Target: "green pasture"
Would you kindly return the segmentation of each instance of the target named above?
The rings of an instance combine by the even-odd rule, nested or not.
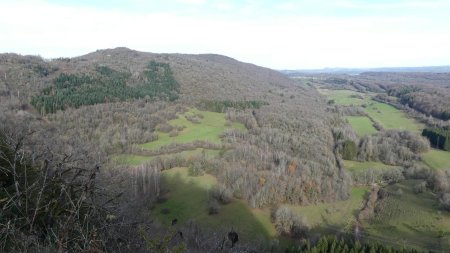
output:
[[[348,116],[346,117],[349,123],[352,127],[358,136],[362,137],[363,136],[372,134],[377,132],[377,131],[374,127],[372,122],[368,117],[364,116]]]
[[[422,124],[417,122],[413,119],[407,117],[405,113],[398,109],[390,105],[383,103],[378,102],[371,100],[368,105],[365,109],[369,116],[373,118],[377,122],[382,125],[386,129],[394,129],[409,130],[413,132],[420,133],[424,127]]]
[[[431,150],[427,152],[423,154],[422,153],[422,158],[425,163],[426,164],[430,167],[434,169],[450,169],[450,152],[448,151],[439,150],[435,149],[429,149]]]
[[[169,124],[173,126],[184,126],[185,128],[179,132],[177,136],[171,137],[170,138],[169,133],[158,132],[158,140],[140,145],[138,146],[148,149],[157,149],[163,146],[173,143],[188,143],[198,141],[206,141],[212,143],[219,144],[221,143],[220,134],[224,132],[228,128],[233,128],[242,130],[246,129],[244,125],[239,123],[234,123],[229,127],[225,126],[226,121],[224,113],[209,112],[207,111],[200,111],[196,109],[191,109],[190,111],[184,114],[178,114],[178,118],[170,121]],[[201,114],[203,117],[200,123],[193,123],[186,119],[185,115],[192,115],[194,114]]]
[[[159,219],[164,224],[169,225],[172,219],[177,218],[182,225],[191,219],[210,228],[223,229],[234,229],[242,235],[244,239],[255,239],[258,235],[262,235],[267,238],[275,235],[275,231],[270,221],[270,216],[269,212],[251,209],[244,201],[238,200],[234,200],[230,203],[226,205],[222,205],[218,214],[212,215],[208,215],[208,192],[217,182],[216,178],[212,175],[206,174],[202,176],[191,176],[188,168],[173,168],[162,173],[162,178],[169,191],[165,196],[166,201],[155,206],[151,211],[153,215]],[[170,212],[166,214],[162,213],[164,209]]]
[[[296,212],[306,217],[308,224],[312,227],[313,231],[324,232],[335,229],[350,229],[355,220],[355,216],[362,207],[365,195],[368,191],[368,187],[355,187],[351,189],[349,200],[339,201],[306,206],[297,206],[291,205],[290,207]]]
[[[369,97],[367,94],[355,91],[347,90],[336,90],[322,89],[318,89],[319,92],[324,95],[328,97],[329,100],[334,100],[334,103],[338,105],[361,105],[366,104]]]
[[[365,229],[364,236],[368,239],[382,239],[387,243],[392,245],[401,246],[405,245],[421,249],[440,251],[444,249],[450,249],[450,212],[441,209],[435,195],[429,191],[417,194],[413,192],[413,187],[422,180],[406,180],[402,182],[384,188],[389,192],[388,196],[378,201],[376,207],[376,212],[374,218],[363,224]]]

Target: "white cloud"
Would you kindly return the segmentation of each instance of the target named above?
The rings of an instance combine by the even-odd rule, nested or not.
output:
[[[433,65],[450,64],[450,34],[446,31],[450,30],[448,22],[438,25],[427,19],[412,17],[387,18],[383,17],[354,17],[350,18],[326,17],[273,17],[265,19],[218,17],[204,16],[186,16],[169,13],[148,14],[95,9],[82,7],[68,7],[53,5],[42,1],[11,2],[1,5],[0,30],[2,37],[0,44],[0,52],[16,52],[24,54],[40,54],[45,57],[76,56],[103,48],[123,46],[138,50],[151,52],[208,53],[224,54],[240,60],[274,68],[306,68],[339,66],[347,67]]]

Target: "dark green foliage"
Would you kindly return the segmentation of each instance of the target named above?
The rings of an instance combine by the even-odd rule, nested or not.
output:
[[[262,106],[264,105],[268,105],[268,103],[264,101],[255,100],[249,101],[230,101],[232,100],[216,101],[206,100],[201,102],[200,102],[198,106],[202,109],[215,112],[225,112],[227,108],[232,108],[240,110],[251,109],[258,109]]]
[[[450,151],[450,130],[448,129],[440,128],[434,127],[436,128],[427,128],[422,131],[422,135],[426,137],[430,140],[431,145],[437,148],[442,149],[448,151]]]
[[[294,253],[328,253],[332,252],[347,253],[369,253],[373,252],[382,253],[416,253],[421,252],[414,249],[400,249],[394,248],[377,243],[361,243],[357,241],[356,242],[347,240],[327,237],[322,237],[319,241],[315,246],[310,246],[309,242],[303,246],[295,249],[288,250],[285,252]]]
[[[38,73],[40,77],[42,77],[46,76],[51,72],[44,66],[40,65],[36,65],[33,69],[36,73]]]
[[[89,105],[108,102],[121,101],[138,98],[143,98],[147,96],[151,98],[158,98],[172,101],[178,98],[179,85],[174,78],[171,70],[168,64],[151,61],[144,72],[145,78],[144,84],[136,87],[127,86],[127,81],[130,76],[129,72],[120,72],[112,69],[106,66],[98,66],[96,69],[99,75],[73,74],[60,74],[54,81],[54,85],[48,87],[42,91],[40,95],[33,97],[32,104],[43,114],[56,112],[58,110],[63,110],[68,107],[73,107],[77,108],[83,105]]]
[[[343,153],[342,155],[344,160],[352,160],[356,158],[358,151],[355,142],[351,141],[352,140],[348,140],[344,142],[343,147]]]

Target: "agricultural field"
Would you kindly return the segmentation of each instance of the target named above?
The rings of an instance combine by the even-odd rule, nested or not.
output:
[[[434,169],[450,169],[450,152],[441,150],[433,149],[422,155],[422,158],[425,164]]]
[[[407,117],[404,112],[392,106],[387,104],[374,101],[371,101],[365,109],[369,116],[373,118],[377,122],[382,125],[386,129],[394,129],[409,130],[413,132],[419,133],[423,130],[424,126],[413,119]]]
[[[375,94],[369,93],[361,93],[356,91],[346,90],[317,89],[319,92],[324,95],[330,100],[334,100],[337,105],[351,105],[360,106],[364,105],[363,109],[372,119],[381,125],[386,129],[400,129],[409,130],[420,134],[425,125],[419,123],[412,119],[407,117],[405,113],[398,109],[390,105],[372,100],[371,97]],[[367,134],[375,133],[376,129],[375,130],[372,123],[369,118],[363,119],[366,117],[348,117],[349,121],[356,133],[360,136]]]
[[[439,251],[450,248],[450,214],[446,211],[441,209],[434,195],[428,191],[418,194],[414,193],[413,188],[416,184],[423,182],[420,180],[407,180],[384,188],[389,192],[389,196],[377,201],[375,216],[364,225],[365,231],[363,234],[367,239],[374,238],[382,238],[387,243],[398,246],[402,246],[406,245],[423,249]]]
[[[366,104],[370,97],[368,94],[362,93],[356,91],[346,90],[336,90],[322,89],[318,89],[319,93],[320,93],[328,97],[329,100],[333,100],[335,104],[342,105],[361,105]]]
[[[190,220],[194,220],[200,224],[204,224],[213,229],[233,229],[244,236],[243,239],[257,239],[250,237],[263,234],[266,238],[275,236],[275,230],[270,221],[270,213],[264,210],[252,209],[243,201],[234,199],[230,204],[222,205],[218,214],[212,215],[208,215],[208,192],[218,182],[214,176],[207,174],[200,176],[192,176],[189,172],[189,168],[173,168],[162,173],[162,179],[169,190],[165,196],[166,200],[156,205],[151,211],[163,224],[169,225],[173,218],[177,218],[180,223],[185,223]],[[227,228],[222,226],[227,223]]]
[[[225,117],[223,113],[219,113],[206,111],[200,111],[196,109],[192,109],[184,114],[178,114],[178,118],[170,121],[169,124],[175,127],[185,127],[175,136],[171,137],[168,133],[158,132],[158,140],[140,145],[139,146],[146,149],[154,150],[172,143],[188,143],[196,141],[205,141],[216,144],[221,144],[220,134],[228,128],[233,128],[243,130],[245,130],[245,125],[238,123],[234,123],[227,127]],[[199,123],[193,123],[185,117],[193,115],[202,115],[199,118]]]
[[[373,125],[372,121],[367,117],[363,116],[347,116],[346,119],[347,119],[354,130],[359,137],[372,134],[377,132],[377,131]]]

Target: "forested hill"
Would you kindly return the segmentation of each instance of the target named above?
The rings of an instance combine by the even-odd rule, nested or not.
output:
[[[240,62],[229,57],[212,54],[197,55],[181,54],[158,54],[135,51],[127,48],[116,48],[96,51],[85,55],[73,58],[61,58],[46,60],[36,56],[23,56],[15,54],[0,54],[0,96],[11,96],[25,105],[33,104],[39,112],[47,113],[66,108],[95,104],[149,97],[155,100],[177,100],[183,103],[196,104],[204,100],[259,101],[272,104],[288,116],[292,110],[295,118],[305,118],[320,122],[323,119],[328,117],[325,111],[326,101],[320,97],[316,90],[306,85],[300,85],[295,81],[276,71],[251,64]],[[150,87],[155,80],[161,89]],[[44,103],[49,109],[45,110],[41,108]],[[166,88],[170,82],[171,89]]]
[[[207,172],[228,196],[234,196],[245,204],[244,208],[268,208],[282,204],[306,205],[348,199],[350,190],[350,179],[335,148],[339,137],[341,120],[332,113],[326,99],[307,83],[289,79],[278,72],[218,55],[155,54],[139,52],[124,48],[97,51],[80,57],[45,60],[40,57],[11,54],[0,54],[0,130],[8,144],[23,143],[23,153],[27,153],[36,171],[55,170],[68,163],[73,167],[74,175],[82,175],[81,180],[88,179],[87,184],[92,185],[95,178],[102,193],[92,193],[92,200],[99,196],[117,196],[117,207],[108,207],[109,216],[120,217],[132,224],[137,218],[148,221],[158,216],[142,217],[160,196],[166,196],[170,182],[158,182],[162,172],[179,167],[185,167],[200,174]],[[65,215],[55,215],[51,212],[60,213],[59,205],[38,217],[53,217],[54,231],[72,229],[69,233],[84,236],[73,236],[73,245],[63,246],[69,249],[80,249],[91,243],[90,233],[100,234],[106,247],[126,247],[139,244],[138,229],[123,232],[121,226],[117,226],[117,235],[104,223],[110,221],[103,214],[86,216],[79,214],[73,219],[95,219],[97,226],[106,229],[99,232],[82,226],[67,227]],[[32,211],[15,218],[17,230],[12,229],[7,231],[31,231],[36,214]],[[119,157],[149,157],[148,163],[137,166],[121,164]],[[46,231],[49,225],[43,221],[32,233],[46,242],[53,242]],[[38,192],[52,193],[58,190],[37,190],[23,186],[31,200],[22,200],[39,204],[39,196],[31,194]],[[0,199],[17,195],[12,183],[17,174],[9,173],[7,179],[8,191]],[[18,213],[12,207],[0,221],[0,225],[8,223]],[[181,157],[182,152],[194,152],[201,148],[205,150],[201,156]],[[117,236],[128,238],[129,243],[123,246],[108,243],[116,240]],[[222,227],[231,227],[241,216],[221,222]],[[10,250],[22,247],[21,240],[11,240]],[[63,190],[67,187],[55,178],[53,182]],[[77,224],[92,224],[91,220],[76,220]],[[72,196],[85,205],[86,198]],[[87,171],[92,168],[94,174],[88,175],[78,173]],[[43,184],[47,184],[46,177],[37,177]],[[5,153],[18,149],[7,146]],[[68,174],[54,173],[61,176],[63,181]],[[206,151],[216,155],[208,159]],[[185,122],[180,125],[172,125],[174,121]],[[99,203],[92,201],[91,210]],[[244,238],[253,234],[242,232]],[[21,238],[12,233],[9,238]],[[25,179],[28,174],[24,173],[19,176]],[[204,196],[194,191],[194,196]],[[154,226],[153,231],[162,230]],[[90,186],[82,189],[96,189]],[[35,218],[40,221],[48,218]]]
[[[228,57],[210,54],[202,55],[168,54],[157,54],[140,52],[123,48],[101,50],[74,58],[60,58],[49,61],[36,56],[21,56],[14,54],[0,54],[0,71],[2,75],[0,79],[0,94],[4,94],[10,91],[17,93],[17,91],[25,92],[24,96],[31,96],[46,87],[57,77],[62,73],[67,74],[76,74],[95,75],[98,67],[107,67],[122,73],[126,76],[126,84],[130,86],[136,86],[142,83],[146,77],[144,73],[150,61],[169,64],[176,80],[181,85],[181,93],[184,99],[192,99],[196,100],[205,98],[212,99],[218,98],[223,99],[261,99],[267,91],[276,87],[280,88],[292,86],[293,82],[276,71],[240,62]]]
[[[243,151],[251,150],[252,156],[248,155],[238,158],[248,162],[248,166],[264,171],[269,170],[262,175],[268,181],[264,187],[258,186],[249,193],[249,198],[262,195],[272,183],[276,186],[288,166],[298,168],[296,173],[302,177],[285,178],[288,185],[285,189],[271,196],[270,200],[264,197],[256,206],[286,201],[307,203],[340,199],[348,197],[347,182],[334,153],[334,141],[332,130],[336,123],[327,107],[326,99],[320,96],[314,88],[286,77],[277,71],[238,61],[228,57],[217,55],[156,54],[140,52],[124,48],[97,50],[81,57],[44,60],[40,57],[11,54],[0,55],[0,96],[10,99],[18,111],[35,109],[34,114],[48,115],[64,111],[65,115],[78,114],[77,108],[84,108],[93,113],[99,106],[89,109],[85,107],[114,102],[122,102],[145,101],[149,103],[164,101],[216,111],[221,108],[228,107],[254,108],[243,114],[239,113],[234,117],[244,123],[250,133],[237,139],[234,133],[229,133],[234,142],[238,141]],[[308,198],[300,194],[294,199],[286,195],[284,190],[294,192],[298,190],[307,192]],[[308,182],[313,189],[306,188],[290,189],[301,183],[294,180]],[[255,163],[255,157],[262,155],[265,159],[260,166]],[[130,104],[126,110],[130,110],[138,105]],[[105,138],[105,142],[111,142],[110,138]],[[256,172],[245,171],[252,175]],[[95,117],[90,114],[84,117]]]

